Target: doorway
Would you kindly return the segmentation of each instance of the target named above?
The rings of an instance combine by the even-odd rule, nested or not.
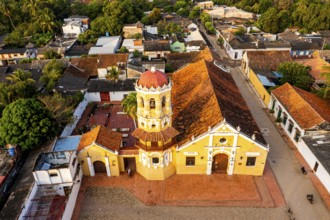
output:
[[[100,161],[95,161],[93,164],[95,172],[96,173],[106,173],[106,167],[104,163]]]
[[[124,166],[126,172],[129,168],[130,169],[136,171],[136,162],[135,157],[131,157],[129,158],[124,158]]]
[[[228,160],[228,156],[225,154],[218,154],[213,157],[212,168],[212,172],[215,173],[226,174],[227,172]]]
[[[110,96],[109,92],[101,92],[100,95],[100,99],[103,103],[103,101],[106,102],[110,102]]]

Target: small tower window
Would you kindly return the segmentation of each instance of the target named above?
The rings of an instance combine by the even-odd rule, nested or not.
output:
[[[153,128],[156,128],[156,125],[154,124],[153,123],[151,127]]]
[[[156,99],[152,98],[150,100],[150,109],[155,109],[155,100]]]
[[[165,95],[162,99],[162,107],[165,107],[166,103],[166,99]]]
[[[159,158],[157,157],[153,157],[152,160],[153,165],[154,164],[158,164],[159,162]]]
[[[144,100],[142,96],[141,99],[142,107],[144,107]]]

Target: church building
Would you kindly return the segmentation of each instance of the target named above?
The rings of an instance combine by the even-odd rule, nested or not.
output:
[[[128,158],[134,159],[135,171],[149,180],[163,180],[175,174],[198,174],[211,175],[217,173],[232,175],[239,174],[261,176],[263,173],[269,148],[230,73],[224,72],[211,62],[202,59],[185,66],[173,73],[170,80],[166,74],[153,68],[143,73],[135,85],[137,104],[137,113],[136,128],[131,134],[135,139],[135,150],[125,151],[119,142],[115,142],[115,146],[103,147],[109,144],[94,146],[96,142],[90,139],[89,143],[80,145],[81,153],[80,161],[83,161],[83,170],[85,175],[94,175],[94,169],[90,159],[85,159],[96,154],[95,148],[99,148],[97,157],[108,158],[102,162],[108,166],[106,169],[108,176],[116,176],[125,171]],[[93,152],[89,152],[87,146],[93,146]],[[103,143],[111,142],[110,137],[102,136],[110,140]],[[112,133],[112,137],[121,138]]]

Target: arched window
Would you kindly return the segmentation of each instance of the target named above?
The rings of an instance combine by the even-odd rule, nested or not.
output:
[[[165,107],[166,103],[166,97],[164,95],[162,98],[162,107]]]
[[[155,109],[155,100],[156,99],[152,98],[150,100],[150,109]]]
[[[141,99],[142,107],[144,107],[144,100],[142,96]]]

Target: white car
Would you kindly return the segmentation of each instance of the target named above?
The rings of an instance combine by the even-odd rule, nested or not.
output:
[[[214,65],[215,65],[222,70],[228,73],[230,72],[228,68],[227,68],[223,65],[217,61],[214,61]]]

